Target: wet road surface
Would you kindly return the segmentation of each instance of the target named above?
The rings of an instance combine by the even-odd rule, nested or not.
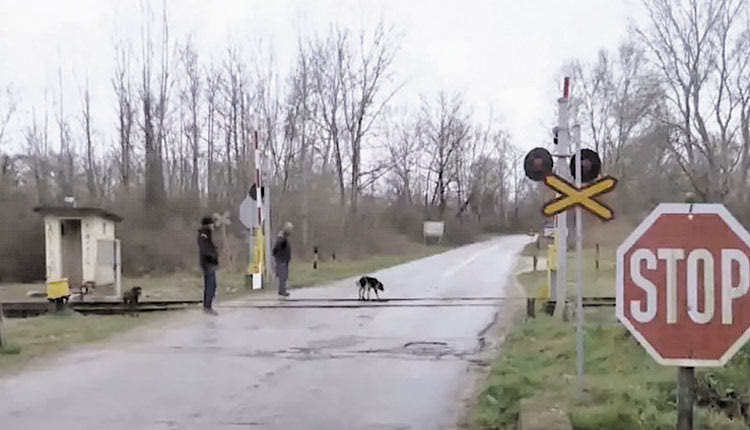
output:
[[[487,343],[492,341],[493,323],[498,315],[509,314],[513,300],[496,299],[500,297],[519,297],[511,278],[519,250],[531,239],[524,236],[511,236],[476,244],[375,273],[386,287],[382,302],[356,302],[357,292],[352,280],[337,282],[329,286],[292,291],[292,300],[282,302],[269,293],[219,305],[220,316],[212,317],[193,311],[160,327],[153,327],[119,337],[113,341],[82,348],[17,375],[0,377],[0,422],[3,429],[55,429],[155,429],[452,429],[465,409],[463,400],[472,389],[476,365]]]

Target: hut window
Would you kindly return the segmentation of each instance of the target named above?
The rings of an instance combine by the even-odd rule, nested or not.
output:
[[[106,228],[106,222],[102,222],[102,230],[103,234],[106,234],[107,233]]]

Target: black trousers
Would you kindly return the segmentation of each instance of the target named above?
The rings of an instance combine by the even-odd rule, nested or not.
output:
[[[217,286],[216,279],[216,268],[212,266],[208,266],[203,268],[204,282],[204,292],[203,305],[205,309],[212,309],[212,302],[215,296]]]

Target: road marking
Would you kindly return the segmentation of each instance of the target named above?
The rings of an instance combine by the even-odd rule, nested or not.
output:
[[[456,273],[475,261],[482,256],[489,253],[501,245],[498,243],[486,249],[481,250],[477,252],[469,258],[461,262],[445,271],[444,277],[449,277],[455,275]]]

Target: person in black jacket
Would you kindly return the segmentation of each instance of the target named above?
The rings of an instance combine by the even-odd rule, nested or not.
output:
[[[201,221],[201,227],[198,233],[197,239],[199,250],[200,265],[203,272],[204,282],[204,296],[203,300],[204,312],[214,315],[218,314],[212,307],[212,302],[215,296],[216,290],[216,271],[218,267],[218,256],[217,249],[212,240],[212,234],[214,223],[212,217],[204,217]]]
[[[278,294],[285,297],[290,295],[286,290],[286,285],[289,273],[289,263],[291,259],[291,245],[288,238],[291,233],[293,226],[291,222],[286,222],[283,228],[279,233],[272,251],[272,254],[274,258],[276,274],[278,279]]]

